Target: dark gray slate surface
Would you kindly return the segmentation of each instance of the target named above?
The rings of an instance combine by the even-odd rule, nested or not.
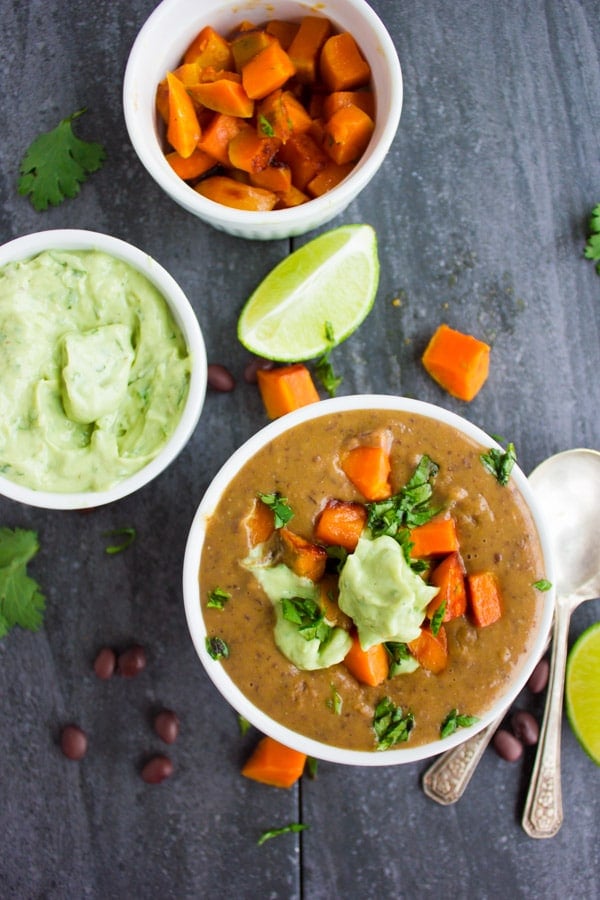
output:
[[[530,841],[518,824],[533,756],[509,766],[488,750],[463,800],[445,809],[426,799],[419,788],[424,765],[362,770],[321,764],[318,777],[286,793],[241,779],[238,769],[257,735],[239,736],[236,717],[217,695],[196,660],[184,619],[180,582],[185,537],[203,490],[228,454],[266,421],[256,391],[241,380],[246,356],[234,337],[240,305],[260,279],[290,248],[286,242],[256,245],[218,233],[175,207],[151,182],[130,148],[120,105],[121,80],[131,42],[154,5],[153,1],[2,0],[0,234],[2,240],[47,227],[83,227],[109,232],[142,247],[167,267],[188,294],[204,330],[210,359],[231,367],[239,384],[229,396],[209,393],[199,426],[186,450],[163,476],[135,497],[87,514],[45,512],[0,499],[0,523],[37,529],[42,546],[33,568],[49,600],[44,629],[36,634],[14,632],[0,643],[0,896],[10,898],[187,898],[228,896],[249,898],[500,897],[599,897],[600,771],[581,751],[566,723],[563,728],[565,825],[552,841]],[[376,307],[359,332],[334,354],[344,393],[377,391],[419,397],[465,414],[484,429],[515,439],[525,472],[553,452],[574,446],[600,447],[600,279],[582,253],[589,211],[600,199],[600,18],[597,0],[472,0],[416,2],[373,1],[397,45],[405,80],[405,101],[400,129],[384,167],[361,197],[334,223],[368,221],[378,230],[382,271]],[[15,190],[18,161],[32,138],[84,104],[90,107],[78,133],[105,142],[110,160],[73,201],[40,215]],[[428,337],[441,319],[492,342],[492,371],[486,388],[468,407],[442,393],[418,363]],[[171,750],[177,773],[160,787],[145,786],[138,773],[145,757],[162,749],[150,726],[152,712],[164,704],[179,711],[182,736]],[[150,665],[136,681],[98,682],[90,667],[100,644],[126,645],[134,639],[146,645]],[[64,760],[55,743],[61,726],[74,719],[90,733],[90,751],[81,764]],[[128,553],[107,558],[103,532],[132,522],[140,536]],[[303,834],[255,844],[262,829],[301,819],[311,827]],[[600,615],[597,600],[574,614],[571,640]],[[518,702],[539,713],[542,702],[525,694]]]

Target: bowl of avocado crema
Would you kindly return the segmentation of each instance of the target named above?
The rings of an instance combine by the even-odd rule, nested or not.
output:
[[[206,353],[200,325],[186,296],[172,276],[148,254],[121,239],[93,231],[66,229],[38,232],[17,238],[0,247],[0,346],[4,363],[0,369],[0,493],[11,499],[42,508],[73,509],[103,505],[133,493],[161,473],[186,445],[200,417],[206,390]]]

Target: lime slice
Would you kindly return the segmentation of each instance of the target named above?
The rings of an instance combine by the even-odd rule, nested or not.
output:
[[[373,305],[379,278],[379,265],[376,233],[370,225],[353,224],[338,227],[320,235],[289,255],[268,274],[246,302],[238,321],[238,338],[245,347],[256,355],[281,362],[294,362],[313,358],[324,353],[331,344],[327,336],[326,323],[331,323],[335,345],[344,340],[362,323]]]
[[[565,690],[566,709],[568,718],[574,733],[583,748],[596,764],[600,765],[600,621],[586,629],[580,636],[570,650],[567,663]]]

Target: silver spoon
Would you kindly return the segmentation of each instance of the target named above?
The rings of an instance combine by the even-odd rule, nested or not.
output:
[[[559,479],[567,468],[572,482],[574,469],[583,485],[574,493],[576,507],[572,507],[569,516],[570,529],[580,524],[579,516],[583,517],[582,502],[579,498],[583,489],[585,496],[589,496],[591,501],[585,512],[585,519],[594,517],[594,505],[600,492],[600,454],[590,450],[570,450],[552,457],[541,464],[530,476],[531,484],[542,511],[549,520],[549,525],[556,517],[556,511],[553,507],[556,487],[547,488],[546,479],[554,476],[554,466],[560,465],[561,471],[557,472]],[[422,785],[425,794],[442,805],[449,805],[458,801],[463,794],[485,750],[504,717],[503,713],[498,719],[463,743],[448,751],[436,760],[423,776]],[[561,547],[553,551],[559,562],[557,566],[558,591],[561,592],[564,579]],[[594,590],[590,584],[589,591],[582,590],[580,600],[593,598],[600,590],[597,583]],[[589,571],[600,572],[600,565],[596,558],[596,564],[590,563]],[[595,525],[597,533],[598,524],[596,512]],[[591,535],[589,545],[594,546]],[[586,559],[589,550],[586,543]],[[596,540],[595,547],[599,546],[600,542]],[[561,511],[566,507],[563,501]],[[587,477],[590,483],[585,483]]]
[[[600,452],[586,449],[576,449],[557,454],[539,465],[529,477],[548,529],[556,570],[556,600],[549,684],[537,753],[522,821],[523,828],[529,836],[536,838],[553,837],[558,831],[563,821],[560,762],[562,708],[570,617],[573,610],[582,602],[600,596]]]

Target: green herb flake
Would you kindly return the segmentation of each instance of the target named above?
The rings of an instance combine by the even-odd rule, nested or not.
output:
[[[274,130],[268,118],[265,115],[261,114],[258,117],[258,121],[259,129],[265,136],[269,137],[273,137],[275,134]]]
[[[343,705],[343,701],[341,696],[333,683],[330,686],[331,695],[326,702],[327,709],[328,708],[336,715],[341,715]]]
[[[103,533],[103,537],[123,537],[123,539],[120,543],[107,546],[105,549],[106,554],[113,555],[119,553],[129,548],[136,538],[137,534],[136,529],[131,526],[125,526],[125,527],[114,529]]]
[[[82,140],[76,137],[72,129],[72,123],[87,111],[83,107],[61,121],[53,130],[39,135],[28,147],[20,165],[20,175],[17,186],[18,193],[23,196],[29,196],[32,204],[37,211],[46,210],[49,205],[56,206],[66,199],[76,197],[82,184],[89,175],[101,167],[106,157],[106,151],[101,144]]]
[[[245,736],[248,732],[250,730],[251,724],[245,717],[240,714],[239,713],[238,717],[238,725],[241,735]]]
[[[274,512],[274,526],[277,530],[287,524],[292,518],[294,514],[288,503],[287,498],[281,496],[279,492],[266,493],[258,492],[258,496],[261,501]]]
[[[431,631],[434,636],[438,635],[443,622],[447,604],[445,599],[435,611],[430,623],[431,627]]]
[[[225,659],[229,657],[229,648],[226,642],[221,638],[217,636],[213,637],[208,637],[207,635],[205,645],[208,653],[213,660]]]
[[[15,626],[36,632],[43,624],[43,613],[45,609],[45,599],[36,581],[27,574],[27,566],[40,549],[36,532],[17,528],[12,530],[3,526],[0,530],[0,637],[4,636]]]
[[[263,832],[260,837],[257,843],[259,846],[263,844],[268,840],[285,834],[296,833],[300,832],[308,828],[308,825],[299,823],[290,823],[290,824],[280,827],[270,829]]]
[[[533,583],[533,587],[542,592],[547,592],[552,588],[552,584],[549,580],[542,578]]]
[[[406,642],[386,642],[385,647],[390,657],[390,663],[388,673],[388,678],[394,678],[402,669],[402,663],[408,659],[412,658]]]
[[[336,345],[332,323],[328,321],[324,325],[325,335],[328,345],[322,356],[318,358],[315,364],[315,373],[321,383],[330,396],[334,397],[336,392],[343,380],[341,376],[336,376],[331,363],[330,358],[331,352]]]
[[[231,594],[219,587],[218,587],[208,593],[207,607],[209,608],[224,609],[226,603],[231,598]]]
[[[592,209],[592,211],[589,222],[589,235],[584,250],[584,256],[588,259],[597,261],[595,268],[600,276],[600,203]]]
[[[373,721],[373,728],[375,732],[377,750],[387,750],[399,743],[407,741],[414,726],[414,716],[410,711],[405,715],[401,707],[396,707],[389,697],[384,697],[378,703],[375,709]]]
[[[458,728],[469,727],[479,721],[478,717],[474,716],[459,714],[456,708],[450,711],[443,721],[440,730],[440,738],[444,738],[454,733]]]
[[[508,483],[512,470],[517,459],[515,445],[511,442],[504,441],[504,439],[493,436],[501,443],[506,443],[506,450],[502,450],[498,448],[492,448],[486,453],[480,454],[480,459],[486,470],[495,477],[500,485],[504,486]]]
[[[391,536],[402,546],[405,557],[412,566],[414,561],[410,557],[410,529],[423,524],[435,516],[441,510],[432,506],[433,484],[439,470],[438,465],[426,455],[423,455],[410,479],[398,493],[385,500],[368,503],[366,507],[368,514],[367,524],[373,538],[383,535]]]
[[[313,757],[307,757],[305,767],[305,771],[308,777],[314,780],[317,778],[318,770],[318,760]]]
[[[331,636],[333,629],[325,620],[321,609],[315,601],[309,598],[292,597],[281,599],[283,617],[288,621],[297,625],[299,634],[307,641],[317,639],[322,643],[326,643]]]

